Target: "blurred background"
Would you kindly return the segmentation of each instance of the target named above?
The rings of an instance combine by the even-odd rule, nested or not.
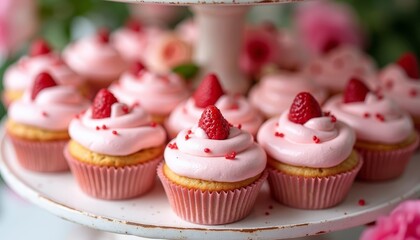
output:
[[[67,0],[0,0],[0,85],[3,81],[3,74],[6,68],[20,57],[25,54],[31,41],[40,36],[46,39],[56,50],[61,50],[71,41],[93,32],[99,27],[107,27],[112,30],[118,29],[130,18],[137,19],[146,24],[167,28],[173,28],[184,19],[192,15],[188,8],[153,5],[132,5],[99,0],[85,0],[81,1]],[[410,51],[420,56],[420,2],[416,0],[341,0],[335,2],[340,6],[337,10],[337,20],[332,16],[311,16],[321,21],[338,21],[341,16],[348,14],[350,25],[355,27],[354,43],[361,47],[376,60],[378,66],[382,67],[391,62],[395,61],[403,52]],[[6,231],[11,234],[10,227],[15,226],[28,216],[41,216],[48,222],[55,223],[48,228],[58,231],[66,231],[70,234],[80,230],[74,225],[58,219],[25,202],[6,189],[0,177],[0,234]],[[248,22],[254,24],[270,21],[278,28],[293,32],[302,31],[302,14],[309,14],[301,6],[307,3],[294,3],[271,6],[254,7],[248,15]],[[360,228],[344,233],[351,238],[345,239],[357,239]],[[28,231],[39,232],[43,221],[32,224]],[[307,51],[316,52],[318,46],[307,44]],[[59,235],[53,235],[43,239],[61,239]],[[27,239],[16,237],[19,235],[8,235],[14,237],[5,239]],[[0,116],[4,116],[5,112],[1,106]],[[74,235],[74,239],[82,239]],[[309,36],[301,35],[303,39]],[[12,222],[6,219],[14,218]],[[28,229],[19,229],[25,231]]]

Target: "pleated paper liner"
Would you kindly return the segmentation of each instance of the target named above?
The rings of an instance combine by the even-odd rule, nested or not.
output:
[[[96,198],[108,200],[116,200],[133,198],[143,195],[153,188],[155,181],[157,165],[161,162],[163,156],[140,164],[130,166],[118,167],[97,166],[85,163],[73,158],[66,147],[64,153],[69,164],[72,173],[81,189],[87,194]]]
[[[13,136],[8,134],[9,139],[10,139],[17,157],[19,164],[24,168],[31,171],[40,172],[60,172],[69,170],[69,167],[67,163],[63,154],[63,150],[68,141],[69,140],[47,141],[34,141],[22,139]]]
[[[260,189],[268,174],[265,170],[259,179],[250,185],[238,189],[226,191],[205,191],[187,188],[174,183],[167,178],[163,172],[163,163],[158,166],[158,175],[162,183],[170,204],[174,212],[181,218],[186,221],[199,224],[208,225],[219,225],[238,221],[249,215],[254,205]]]
[[[406,167],[417,147],[419,143],[419,136],[416,141],[406,147],[401,149],[383,151],[377,151],[354,147],[363,158],[365,162],[360,171],[357,178],[361,180],[372,181],[379,181],[388,180],[396,178],[400,176],[404,173]]]
[[[355,178],[363,163],[363,159],[360,159],[358,165],[353,169],[349,171],[331,176],[325,177],[320,177],[308,178],[285,174],[271,167],[268,168],[269,174],[268,180],[272,197],[277,201],[283,204],[294,208],[315,210],[333,207],[343,201],[347,195],[353,183]]]

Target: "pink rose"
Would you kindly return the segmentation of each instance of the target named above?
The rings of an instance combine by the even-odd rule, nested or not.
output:
[[[6,57],[14,53],[36,32],[37,26],[37,6],[36,1],[32,0],[0,0],[0,56]]]
[[[356,15],[351,7],[343,3],[338,3],[331,1],[324,0],[305,3],[296,11],[295,19],[297,30],[301,37],[303,42],[313,54],[320,54],[327,51],[336,46],[344,43],[362,47],[363,39],[360,26],[359,26]]]
[[[263,67],[269,64],[275,63],[279,56],[278,37],[276,28],[270,24],[261,24],[263,25],[250,27],[245,30],[245,35],[244,39],[243,46],[240,57],[240,66],[243,71],[247,74],[251,75],[255,75],[259,73]]]
[[[420,239],[420,200],[412,200],[401,203],[398,207],[393,210],[389,216],[384,217],[380,217],[377,221],[375,226],[369,228],[362,233],[360,240],[413,240]]]
[[[170,71],[174,67],[183,64],[192,62],[192,48],[190,44],[185,41],[175,34],[171,33],[167,33],[157,36],[155,39],[149,46],[147,54],[144,60],[148,68],[156,72],[160,73],[164,73]]]

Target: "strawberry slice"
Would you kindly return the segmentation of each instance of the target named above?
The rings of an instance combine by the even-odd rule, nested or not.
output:
[[[109,40],[110,33],[108,29],[104,28],[100,28],[97,32],[96,35],[96,39],[101,43],[105,44],[109,43],[110,38]]]
[[[197,107],[204,108],[210,105],[214,105],[220,97],[220,96],[224,95],[224,93],[217,76],[214,74],[208,74],[202,81],[195,92],[193,96],[194,100],[195,100],[195,104]]]
[[[32,86],[31,99],[34,100],[41,91],[46,88],[57,86],[57,84],[54,80],[52,76],[48,73],[47,72],[43,72],[39,74],[38,74]]]
[[[418,64],[416,56],[412,53],[409,52],[404,54],[398,59],[397,64],[403,68],[408,76],[413,79],[419,79],[419,71]]]
[[[211,139],[220,140],[227,139],[229,135],[230,129],[229,123],[227,121],[223,116],[218,108],[213,105],[208,105],[203,112],[199,121],[198,126],[204,130],[209,138]]]
[[[48,54],[51,52],[51,49],[48,43],[43,39],[38,39],[32,43],[29,51],[29,55],[33,57],[36,56],[38,56]]]
[[[146,68],[141,62],[137,61],[133,63],[130,68],[130,73],[134,75],[135,76],[139,76],[145,69],[146,71]]]
[[[365,100],[366,96],[370,91],[368,87],[366,86],[364,82],[357,78],[353,77],[348,83],[344,92],[343,98],[343,102],[346,103],[358,102],[362,102]]]
[[[92,118],[95,119],[99,119],[106,118],[111,116],[111,107],[113,104],[118,102],[117,98],[109,91],[106,89],[101,89],[96,95],[92,104]]]
[[[302,124],[306,123],[310,119],[323,116],[321,108],[318,102],[317,101],[310,93],[306,92],[300,92],[295,98],[290,108],[288,117],[290,121],[294,122],[295,123]]]

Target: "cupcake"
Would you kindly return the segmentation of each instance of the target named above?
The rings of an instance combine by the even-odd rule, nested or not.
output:
[[[82,97],[78,91],[74,86],[57,85],[50,74],[43,72],[37,76],[31,88],[27,89],[21,99],[12,103],[9,109],[6,125],[7,134],[13,144],[17,159],[23,168],[30,170],[40,172],[55,172],[68,170],[68,166],[63,155],[63,148],[70,138],[67,131],[70,120],[76,115],[87,108],[89,104],[88,100]]]
[[[416,56],[411,53],[406,53],[397,62],[389,65],[382,70],[379,75],[380,85],[380,92],[386,96],[397,102],[399,106],[410,114],[413,120],[416,129],[419,133],[420,131],[420,79],[418,65]]]
[[[12,65],[6,70],[3,81],[4,86],[3,101],[7,107],[12,102],[18,99],[23,95],[24,91],[32,85],[36,76],[42,72],[47,71],[55,80],[60,85],[68,85],[77,87],[84,96],[89,96],[89,89],[82,77],[78,75],[73,71],[62,61],[61,56],[57,53],[53,52],[47,42],[46,43],[42,38],[32,43],[28,54],[20,58],[16,63]]]
[[[172,208],[179,217],[187,221],[200,224],[211,225],[231,223],[246,217],[251,211],[262,184],[268,175],[264,170],[266,165],[266,155],[262,148],[253,141],[252,135],[236,127],[230,126],[215,105],[209,105],[202,113],[201,117],[193,127],[182,130],[166,147],[164,155],[165,162],[158,166],[158,175],[161,181]]]
[[[93,92],[95,93],[100,89],[109,86],[112,82],[117,80],[120,76],[127,68],[127,64],[125,61],[109,40],[109,32],[104,29],[100,29],[95,35],[84,38],[72,43],[65,48],[63,53],[63,57],[67,64],[76,72],[85,78],[92,88]]]
[[[70,141],[64,152],[72,172],[78,184],[85,193],[95,198],[112,200],[132,198],[144,194],[153,187],[156,175],[156,168],[162,157],[166,136],[164,129],[159,125],[151,122],[149,117],[145,110],[137,106],[129,106],[119,102],[107,89],[102,89],[97,94],[92,105],[87,111],[71,121],[69,127]]]
[[[151,41],[161,34],[163,31],[158,28],[145,26],[135,20],[129,20],[124,27],[118,30],[112,34],[112,44],[124,59],[128,62],[141,61],[145,61],[145,53]]]
[[[210,105],[215,105],[222,113],[230,124],[249,132],[254,136],[257,132],[259,127],[262,123],[262,117],[243,96],[237,95],[225,94],[216,75],[212,74],[208,74],[203,80],[195,92],[193,96],[188,99],[177,106],[171,114],[165,124],[165,126],[171,138],[175,137],[181,130],[192,127],[200,118],[201,114],[205,108]]]
[[[259,130],[257,137],[259,143],[266,150],[268,157],[267,167],[269,172],[268,180],[272,197],[280,203],[296,208],[307,209],[321,209],[335,206],[344,200],[362,164],[362,160],[353,149],[355,141],[355,133],[350,127],[333,116],[322,112],[318,103],[310,93],[302,92],[297,95],[290,108],[278,117],[273,118],[264,123]]]
[[[365,162],[358,176],[359,179],[375,181],[392,179],[398,177],[403,173],[408,162],[419,141],[417,134],[414,130],[412,121],[409,115],[390,99],[370,92],[367,86],[360,80],[353,78],[349,82],[343,95],[339,95],[332,98],[325,104],[325,109],[332,112],[335,116],[348,124],[356,131],[357,138],[355,149],[362,155]]]
[[[301,73],[295,72],[277,72],[264,76],[257,85],[256,85],[250,90],[249,99],[252,105],[262,113],[267,118],[278,116],[284,111],[290,107],[290,103],[299,92],[306,91],[311,93],[316,98],[318,102],[323,103],[326,99],[328,94],[326,90],[312,82],[306,76]]]
[[[309,63],[305,70],[306,74],[317,83],[321,86],[327,88],[332,95],[343,91],[349,79],[354,76],[365,79],[366,83],[372,87],[374,87],[376,83],[376,67],[374,62],[371,58],[356,47],[348,45],[342,45],[328,51],[327,53],[315,59]]]
[[[134,104],[138,104],[150,114],[155,122],[163,123],[175,107],[189,97],[189,92],[183,79],[179,76],[173,73],[163,74],[158,74],[147,70],[140,62],[133,63],[133,65],[131,70],[123,74],[118,82],[111,85],[110,90],[121,101],[131,105]]]

